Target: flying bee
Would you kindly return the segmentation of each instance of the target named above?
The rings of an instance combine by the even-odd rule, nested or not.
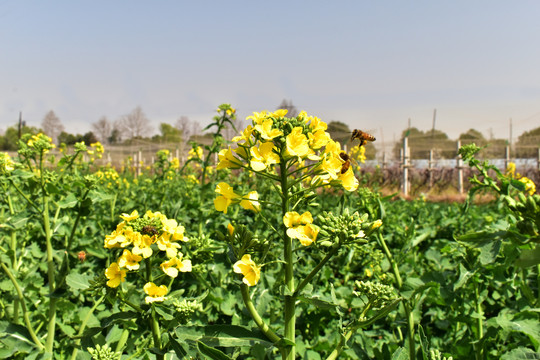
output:
[[[358,139],[360,142],[359,146],[363,146],[364,145],[369,141],[375,141],[376,139],[375,137],[367,133],[357,129],[356,129],[352,131],[351,141]]]
[[[341,174],[344,174],[350,167],[350,160],[351,160],[348,154],[344,152],[340,152],[339,154],[340,158],[344,161],[343,165],[342,163]]]
[[[158,234],[158,233],[157,229],[153,226],[149,225],[145,225],[141,230],[141,234],[146,235],[153,236]]]

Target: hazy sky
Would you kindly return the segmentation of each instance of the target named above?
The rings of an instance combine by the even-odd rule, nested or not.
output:
[[[392,141],[405,129],[410,117],[412,125],[422,130],[431,130],[434,108],[437,112],[435,127],[453,138],[472,127],[489,136],[508,138],[511,118],[515,137],[540,125],[540,1],[420,1],[136,1],[132,0],[54,1],[0,0],[0,131],[17,123],[20,110],[28,125],[39,126],[48,110],[54,110],[70,133],[84,133],[91,129],[90,124],[103,116],[113,121],[140,105],[152,122],[156,133],[160,122],[174,123],[182,114],[206,126],[220,103],[231,103],[243,119],[254,111],[275,109],[283,99],[290,99],[297,107],[326,121],[339,120],[354,128],[369,130],[381,140]]]

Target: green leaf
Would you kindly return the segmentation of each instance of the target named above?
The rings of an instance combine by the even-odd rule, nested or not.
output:
[[[537,243],[534,249],[526,249],[522,250],[520,257],[516,260],[515,265],[524,268],[529,267],[540,264],[540,247]]]
[[[506,238],[506,231],[496,231],[492,232],[486,231],[482,231],[476,233],[468,234],[458,237],[458,241],[465,242],[471,246],[476,248],[480,250],[479,260],[482,265],[486,265],[494,262],[500,250],[502,244],[502,240]]]
[[[500,360],[539,360],[540,358],[540,353],[524,347],[521,347],[514,349],[511,351],[506,353],[501,356]]]
[[[168,346],[174,351],[177,356],[181,359],[187,355],[187,354],[186,350],[182,347],[180,343],[179,343],[172,337],[170,337],[169,340]]]
[[[496,319],[497,324],[503,329],[509,331],[514,331],[523,333],[530,337],[536,344],[540,343],[540,324],[537,319],[530,319],[516,320],[514,319],[506,313],[501,313]]]
[[[68,196],[58,202],[58,207],[62,209],[71,208],[75,207],[77,205],[78,201],[74,193],[70,193]]]
[[[454,291],[460,288],[467,282],[470,277],[474,275],[474,272],[468,271],[461,263],[459,266],[459,271],[460,275],[458,280],[454,285]]]
[[[73,273],[73,272],[66,276],[66,282],[69,287],[74,290],[84,290],[90,287],[90,281],[94,277],[90,274],[83,274]]]
[[[197,342],[197,345],[200,352],[205,355],[215,360],[232,360],[232,359],[221,351],[215,348],[208,346],[205,344],[201,342]]]
[[[409,360],[409,354],[407,349],[403,347],[399,347],[392,355],[392,356],[391,360]]]
[[[179,341],[184,341],[188,340],[195,341],[201,341],[210,346],[230,347],[251,346],[255,343],[261,343],[266,346],[271,346],[272,344],[264,334],[259,330],[252,330],[241,326],[231,325],[211,325],[207,326],[180,326],[174,329]]]
[[[336,304],[326,300],[323,300],[319,298],[315,297],[307,298],[309,297],[299,296],[298,299],[299,300],[305,303],[307,303],[319,308],[324,309],[333,309],[340,306]]]

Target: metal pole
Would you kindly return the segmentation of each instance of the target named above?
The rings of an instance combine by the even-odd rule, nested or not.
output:
[[[433,151],[434,150],[430,149],[429,154],[428,168],[429,176],[429,189],[431,189],[433,185]]]
[[[507,145],[505,148],[505,171],[508,167],[510,162],[510,146]]]

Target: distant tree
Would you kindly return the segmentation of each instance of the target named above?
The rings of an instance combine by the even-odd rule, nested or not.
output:
[[[161,135],[157,137],[157,140],[160,141],[164,142],[181,143],[182,141],[182,131],[175,127],[169,124],[165,123],[161,123],[159,129],[160,127],[160,133]]]
[[[288,100],[284,99],[280,104],[277,109],[286,109],[288,110],[287,115],[287,117],[296,117],[298,114],[299,113],[296,107],[293,105],[292,100]]]
[[[540,127],[534,129],[524,133],[518,137],[518,140],[515,147],[515,156],[519,158],[530,158],[538,156],[538,148],[540,148]]]
[[[348,125],[342,122],[338,121],[330,121],[327,125],[327,131],[331,137],[334,141],[338,141],[342,144],[346,144],[350,139],[351,135],[351,131]]]
[[[447,134],[439,130],[429,130],[425,132],[413,127],[403,131],[399,141],[394,146],[393,152],[395,157],[399,158],[400,151],[403,146],[403,139],[408,136],[408,145],[410,149],[410,159],[428,159],[431,149],[434,153],[435,158],[453,158],[457,156],[456,142],[449,139]]]
[[[14,151],[18,149],[19,131],[19,126],[18,124],[7,128],[3,136],[0,136],[0,149],[8,151]],[[41,129],[34,127],[23,125],[21,131],[21,135],[27,133],[34,134],[38,134],[41,130]]]
[[[64,127],[61,122],[57,115],[51,109],[45,116],[41,124],[44,133],[52,138],[53,143],[58,144],[58,137],[61,132],[64,131]]]
[[[107,139],[109,144],[117,144],[121,142],[121,133],[117,126],[113,126],[113,128],[110,135]]]
[[[98,122],[92,123],[92,128],[94,133],[101,143],[105,144],[109,143],[109,140],[111,136],[113,129],[113,124],[104,116],[97,121]]]
[[[122,117],[118,123],[118,128],[121,132],[128,139],[146,137],[153,130],[150,124],[150,120],[146,116],[141,107],[136,107],[132,112]]]
[[[474,143],[479,146],[481,146],[486,143],[486,140],[482,133],[477,130],[473,129],[469,129],[467,132],[460,134],[458,139],[461,140],[462,145]]]
[[[71,134],[64,131],[59,134],[58,139],[59,143],[63,143],[69,146],[79,142],[83,142],[88,146],[98,141],[97,137],[92,133],[94,132],[88,132],[83,135],[79,134]]]

